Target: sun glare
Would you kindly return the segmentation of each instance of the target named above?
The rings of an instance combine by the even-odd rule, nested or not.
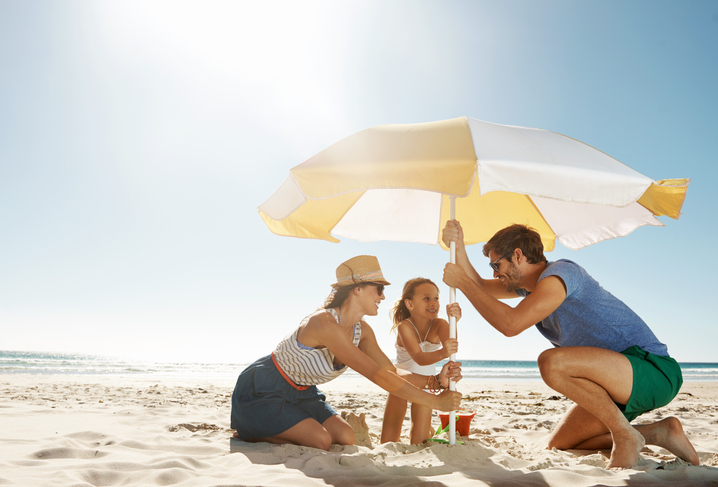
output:
[[[296,133],[304,127],[332,122],[333,126],[341,125],[346,111],[344,85],[341,81],[341,67],[349,61],[339,54],[351,40],[351,33],[339,25],[326,27],[329,8],[334,15],[341,6],[318,1],[215,2],[139,1],[102,3],[102,30],[127,66],[152,72],[164,72],[190,96],[202,97],[202,103],[211,102],[211,109],[221,114],[239,113],[263,125],[281,128],[281,133]],[[303,125],[298,128],[295,122],[301,118]]]

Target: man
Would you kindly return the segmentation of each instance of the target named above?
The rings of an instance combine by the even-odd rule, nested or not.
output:
[[[457,220],[447,222],[442,235],[444,243],[456,242],[456,264],[446,264],[443,282],[460,290],[489,324],[507,336],[516,336],[534,325],[557,347],[545,351],[537,358],[540,372],[545,384],[575,402],[549,438],[549,448],[568,449],[612,449],[608,468],[631,468],[638,463],[639,453],[645,443],[656,445],[695,465],[699,464],[697,453],[685,435],[679,420],[673,416],[655,423],[632,427],[629,422],[641,414],[669,403],[678,392],[682,383],[680,367],[668,354],[666,346],[659,341],[644,322],[622,302],[606,291],[579,266],[567,259],[549,263],[543,255],[543,246],[538,233],[524,225],[512,225],[498,232],[485,245],[482,253],[490,259],[494,279],[482,279],[470,262],[464,245],[463,230]],[[520,296],[524,299],[513,308],[498,300]]]

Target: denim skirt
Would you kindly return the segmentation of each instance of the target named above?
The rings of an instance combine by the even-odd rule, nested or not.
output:
[[[231,420],[231,428],[236,430],[240,439],[245,440],[266,438],[278,435],[306,419],[312,418],[321,424],[337,412],[326,401],[326,396],[313,385],[304,390],[298,390],[288,383],[277,368],[270,354],[256,361],[241,372],[232,395]]]

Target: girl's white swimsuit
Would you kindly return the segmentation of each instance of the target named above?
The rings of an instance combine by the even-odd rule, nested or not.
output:
[[[403,346],[396,344],[397,357],[395,363],[396,367],[416,374],[428,376],[436,374],[436,364],[422,366],[416,363]],[[433,325],[433,319],[423,340],[422,340],[418,330],[411,320],[407,318],[407,320],[414,328],[420,341],[420,347],[423,352],[432,352],[442,348],[442,343],[433,343],[426,340],[429,334]]]

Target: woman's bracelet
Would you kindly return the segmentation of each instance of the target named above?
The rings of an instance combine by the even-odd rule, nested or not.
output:
[[[433,393],[437,393],[441,392],[441,390],[445,389],[441,384],[438,373],[437,375],[427,377],[427,388]],[[432,382],[432,378],[433,380],[433,385]]]

